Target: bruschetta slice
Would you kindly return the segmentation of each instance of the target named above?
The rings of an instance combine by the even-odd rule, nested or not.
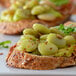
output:
[[[27,28],[32,27],[32,24],[36,23],[40,23],[45,25],[49,27],[59,25],[57,24],[63,23],[68,20],[71,15],[72,10],[73,6],[71,1],[69,0],[64,1],[62,0],[56,0],[58,1],[50,0],[52,1],[48,0],[29,0],[31,1],[27,0],[29,1],[25,0],[20,0],[16,1],[12,4],[11,5],[9,8],[2,12],[0,19],[0,33],[12,35],[17,34],[22,34],[20,33],[24,30],[23,29]]]
[[[71,32],[68,33],[64,32],[61,31],[61,27],[63,26],[58,27],[54,27],[48,28],[45,26],[41,24],[34,24],[32,28],[28,29],[25,29],[23,32],[23,36],[22,34],[21,38],[17,43],[17,44],[11,47],[7,57],[6,60],[7,65],[15,68],[31,69],[36,70],[48,70],[53,69],[66,67],[71,66],[75,66],[76,64],[76,38],[74,38],[71,34]],[[75,28],[74,30],[72,32],[74,32]]]

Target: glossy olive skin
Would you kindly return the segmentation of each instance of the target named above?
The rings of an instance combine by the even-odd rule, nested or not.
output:
[[[18,41],[17,46],[16,48],[21,51],[25,51],[29,53],[34,55],[45,56],[61,57],[71,57],[73,52],[74,52],[76,44],[75,45],[76,41],[73,36],[69,35],[69,36],[64,35],[64,33],[63,33],[57,29],[53,27],[50,28],[50,29],[47,27],[41,24],[35,23],[37,24],[34,24],[32,28],[28,28],[23,31],[23,35],[22,35],[20,40]],[[70,43],[70,47],[69,45]]]
[[[52,21],[56,19],[56,16],[50,13],[44,13],[39,15],[38,14],[38,18],[41,20],[50,21]]]
[[[33,25],[33,29],[38,32],[42,34],[46,34],[50,33],[50,30],[48,29],[49,28],[41,24],[37,24],[37,23]]]
[[[45,8],[44,7],[39,5],[39,6],[34,7],[31,12],[32,15],[38,15],[43,13],[44,11],[45,13]]]
[[[74,37],[70,35],[66,36],[64,38],[66,41],[67,45],[74,44],[75,44],[76,41]]]
[[[59,11],[55,9],[57,7],[52,3],[50,2],[52,1],[46,0],[47,1],[39,0],[17,0],[15,1],[11,1],[11,5],[8,9],[14,10],[14,14],[11,16],[9,16],[10,12],[8,13],[6,17],[1,17],[1,18],[0,22],[2,19],[2,21],[6,21],[10,22],[13,21],[11,22],[18,21],[25,19],[33,19],[31,20],[36,19],[47,21],[52,21],[59,17],[60,19],[62,16],[62,15]],[[29,14],[30,12],[30,16]]]
[[[30,29],[25,29],[23,32],[24,35],[32,35],[36,37],[38,37],[38,33],[34,30],[29,28]]]
[[[52,33],[48,35],[47,40],[49,43],[53,43],[53,44],[57,45],[58,48],[62,48],[66,46],[66,41],[59,35]]]
[[[40,40],[46,40],[48,36],[47,34],[45,35],[40,36]]]
[[[16,49],[23,50],[24,50],[28,52],[32,52],[32,51],[36,50],[36,49],[38,45],[38,40],[37,42],[38,38],[37,40],[34,36],[30,35],[24,35],[26,36],[22,36],[20,40],[17,44],[17,45],[21,45]]]
[[[31,9],[36,6],[38,5],[38,0],[30,0],[32,1],[27,1],[25,5],[24,4],[24,9]]]
[[[54,56],[59,57],[71,57],[73,52],[74,52],[75,46],[74,48],[75,45],[76,44],[72,45],[69,47],[63,48],[58,50],[58,54],[57,52]]]
[[[12,22],[14,13],[14,10],[8,9],[9,10],[4,10],[1,14],[0,19],[3,21]]]
[[[30,14],[30,10],[18,9],[17,9],[14,15],[13,19],[14,21],[18,21],[22,19],[26,19],[24,18],[28,19]]]
[[[45,43],[40,43],[38,47],[38,49],[41,54],[42,55],[46,56],[50,56],[56,53],[57,53],[58,49],[57,46],[51,43],[43,42]]]

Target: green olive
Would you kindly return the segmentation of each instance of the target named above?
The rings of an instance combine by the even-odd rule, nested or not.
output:
[[[31,35],[23,35],[19,41],[18,40],[17,47],[18,45],[17,49],[22,51],[23,50],[29,52],[35,51],[37,48],[39,41],[38,43],[38,39]]]
[[[40,43],[46,42],[46,40],[40,40]]]
[[[39,4],[40,2],[40,5],[48,5],[50,7],[51,4],[49,3],[52,1],[48,0],[40,0]]]
[[[14,10],[9,9],[4,11],[1,13],[1,20],[4,21],[9,21],[9,22],[13,21]]]
[[[10,8],[16,10],[19,8],[22,8],[24,5],[26,1],[20,0],[16,1],[18,0],[11,2],[11,4]]]
[[[58,49],[57,46],[51,43],[43,42],[45,43],[40,43],[38,47],[38,49],[41,54],[41,55],[46,56],[50,56],[56,53],[57,53]]]
[[[19,7],[17,4],[12,4],[10,8],[11,9],[17,10]]]
[[[38,37],[38,33],[34,30],[29,28],[30,29],[25,29],[23,32],[24,35],[33,35],[37,37]]]
[[[29,9],[34,7],[38,5],[38,0],[30,0],[32,1],[28,1],[23,8],[25,9]]]
[[[31,12],[32,15],[38,15],[44,13],[46,11],[44,7],[39,5],[39,6],[34,7]]]
[[[38,39],[32,35],[23,35],[22,37],[21,35],[21,40],[24,40],[28,39],[36,41]]]
[[[42,35],[40,38],[40,40],[46,40],[48,35]]]
[[[63,57],[61,56],[65,57],[69,57],[73,54],[68,51],[69,50],[64,49],[60,49],[58,53],[54,55],[57,57]]]
[[[8,15],[14,15],[15,10],[11,9],[6,9],[8,10],[5,10],[0,14],[5,16]]]
[[[55,56],[60,57],[62,56],[67,57],[71,57],[72,53],[73,53],[75,48],[73,47],[76,45],[72,45],[69,47],[63,48],[58,50],[58,53],[55,54]]]
[[[36,50],[38,45],[37,41],[32,40],[28,39],[24,39],[26,40],[21,40],[20,46],[18,45],[17,49],[21,51],[23,51],[32,52]]]
[[[62,48],[66,46],[66,42],[61,35],[52,33],[48,35],[47,40],[49,43],[52,43],[58,46],[58,48]]]
[[[5,21],[9,22],[7,21],[12,22],[13,20],[13,16],[9,15],[5,15],[7,16],[1,16],[1,20],[7,22]]]
[[[56,19],[55,15],[54,15],[50,13],[45,13],[38,15],[38,18],[42,20],[48,21],[52,21]]]
[[[65,36],[64,38],[66,41],[67,45],[71,44],[75,44],[75,40],[76,41],[73,36],[69,35],[70,36]]]
[[[17,9],[14,16],[13,20],[16,21],[18,21],[24,19],[28,19],[30,16],[30,10],[18,9]]]
[[[50,32],[49,28],[41,24],[37,24],[37,23],[33,25],[33,29],[38,32],[42,34],[46,34],[50,33]]]

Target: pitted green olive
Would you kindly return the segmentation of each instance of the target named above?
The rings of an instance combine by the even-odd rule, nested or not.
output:
[[[58,49],[57,46],[51,43],[43,42],[45,43],[40,43],[38,47],[38,49],[41,54],[42,55],[46,56],[50,56],[56,53],[57,53]]]
[[[41,24],[37,24],[37,23],[33,25],[33,29],[38,32],[42,34],[46,34],[50,33],[50,32],[49,28]]]
[[[21,40],[20,46],[17,47],[18,50],[22,51],[23,50],[29,52],[35,51],[38,45],[37,41],[35,41],[28,39],[24,39],[26,40]]]
[[[25,29],[23,32],[24,35],[32,35],[38,37],[38,33],[34,30],[29,28],[30,29]]]
[[[75,42],[75,40],[73,36],[69,35],[70,36],[65,36],[64,38],[66,41],[67,45],[74,44]]]
[[[9,22],[13,21],[14,10],[9,9],[4,11],[1,13],[1,20],[4,21],[9,21]]]
[[[21,40],[26,40],[27,39],[34,40],[34,41],[38,39],[32,35],[23,35],[22,37],[21,35]]]
[[[38,0],[33,0],[26,2],[26,3],[23,8],[25,9],[29,9],[34,7],[38,5]]]
[[[56,19],[55,15],[54,15],[50,13],[46,13],[38,15],[38,18],[42,20],[48,21],[52,21]]]
[[[60,48],[62,48],[66,46],[66,42],[61,35],[52,33],[48,35],[47,40],[49,43],[52,43],[56,45]]]
[[[54,56],[59,57],[63,57],[61,56],[66,57],[70,57],[72,53],[71,54],[68,50],[64,49],[60,49],[59,52]]]
[[[44,13],[46,11],[44,7],[39,5],[39,6],[34,7],[31,12],[32,15],[38,15]]]
[[[30,15],[30,10],[18,9],[17,9],[14,16],[13,20],[16,21],[23,19],[28,19]]]
[[[42,35],[40,38],[40,40],[46,40],[48,36],[47,33],[46,35]]]

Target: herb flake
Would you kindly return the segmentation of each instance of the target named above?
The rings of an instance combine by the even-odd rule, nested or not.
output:
[[[1,42],[0,43],[0,48],[8,48],[9,46],[5,44],[10,44],[12,42],[9,40]]]

